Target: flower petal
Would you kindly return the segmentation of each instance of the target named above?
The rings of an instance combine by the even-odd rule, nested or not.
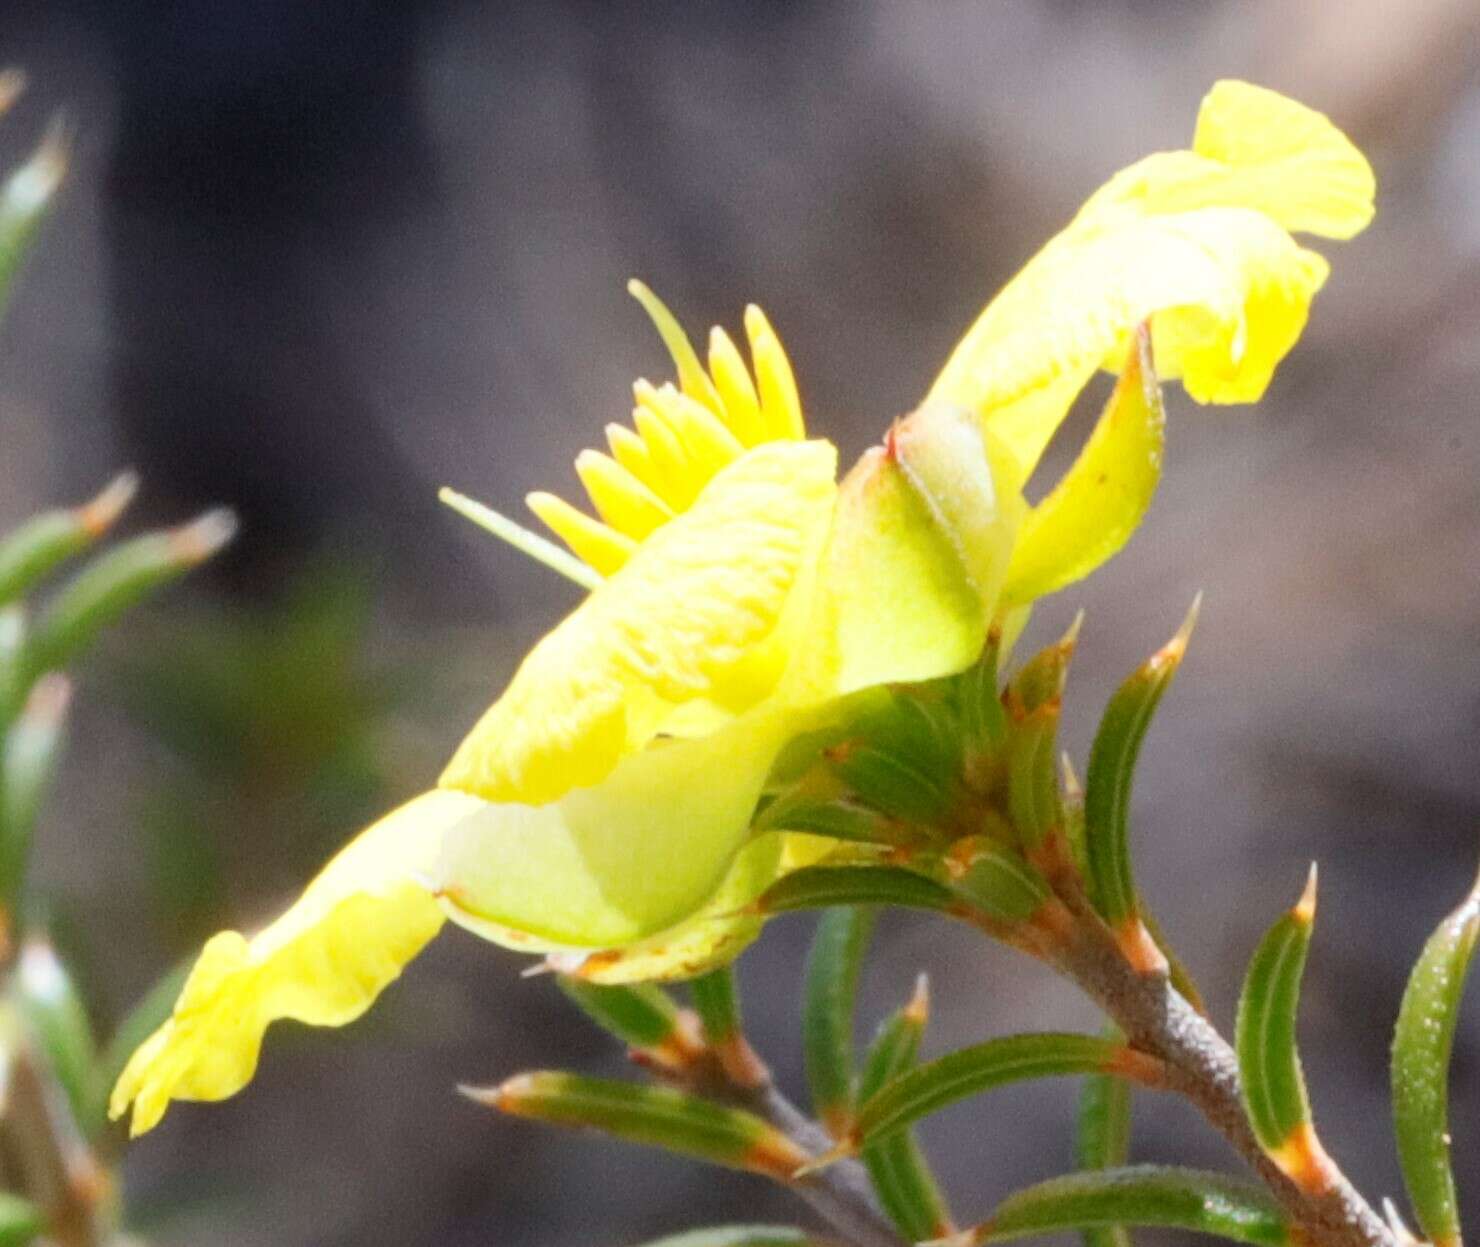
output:
[[[653,533],[623,566],[531,651],[504,693],[462,743],[440,782],[493,801],[544,804],[573,789],[594,785],[649,741],[675,708],[725,690],[726,704],[738,711],[770,694],[780,670],[777,662],[760,663],[749,685],[737,679],[776,631],[803,569],[816,558],[835,495],[833,446],[818,441],[768,443],[749,451],[716,476],[692,508]]]
[[[1098,423],[1073,466],[1026,518],[1014,548],[1003,597],[1009,603],[1029,603],[1084,577],[1121,549],[1142,520],[1160,479],[1164,444],[1164,413],[1160,389],[1152,364],[1149,333],[1138,333],[1135,346]]]
[[[480,803],[464,794],[434,791],[417,797],[367,829],[336,856],[288,911],[250,940],[234,931],[219,933],[206,944],[169,1019],[131,1058],[113,1092],[109,1111],[115,1119],[133,1105],[132,1134],[142,1134],[159,1122],[171,1100],[220,1100],[240,1090],[254,1074],[266,1026],[282,1017],[317,1026],[341,1026],[358,1017],[439,930],[444,916],[429,889],[415,878],[428,874],[437,859],[442,831]]]
[[[692,916],[714,895],[749,834],[750,818],[776,752],[794,726],[793,716],[765,708],[709,735],[687,740],[659,740],[621,762],[596,786],[574,789],[552,803],[537,805],[507,803],[482,805],[448,831],[436,877],[452,918],[496,939],[502,927],[550,944],[589,949],[621,946],[668,929]]]
[[[1122,361],[1135,325],[1152,319],[1159,372],[1165,378],[1182,377],[1189,394],[1200,402],[1247,402],[1260,397],[1275,367],[1297,338],[1328,269],[1323,258],[1295,244],[1290,229],[1348,238],[1370,221],[1375,182],[1365,158],[1324,116],[1271,91],[1230,80],[1216,85],[1202,104],[1193,150],[1159,153],[1123,170],[1092,196],[1071,224],[1039,252],[985,310],[958,345],[926,399],[966,405],[987,421],[1029,472],[1095,367]]]
[[[1136,324],[1151,319],[1162,376],[1181,376],[1189,393],[1201,402],[1239,402],[1257,399],[1304,326],[1310,303],[1327,275],[1325,260],[1298,245],[1268,216],[1242,208],[1208,208],[1166,216],[1144,216],[1128,211],[1107,214],[1065,232],[1043,249],[993,301],[955,350],[926,400],[970,407],[1031,471],[1079,390],[1103,361],[1123,358]]]
[[[1322,114],[1271,90],[1227,79],[1216,84],[1201,103],[1192,151],[1155,153],[1119,172],[1086,203],[1077,220],[1088,219],[1116,205],[1129,205],[1146,214],[1169,214],[1209,207],[1239,207],[1259,211],[1290,232],[1307,232],[1335,239],[1349,239],[1368,225],[1374,214],[1375,177],[1367,160],[1351,141]]]

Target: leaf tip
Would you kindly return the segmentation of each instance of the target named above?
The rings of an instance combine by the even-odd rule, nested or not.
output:
[[[75,513],[78,521],[89,537],[95,538],[100,536],[110,528],[128,506],[137,492],[139,481],[137,473],[131,470],[125,470],[117,475],[92,499],[78,507]]]
[[[1313,924],[1316,912],[1317,899],[1318,869],[1317,863],[1313,861],[1310,866],[1305,887],[1299,899],[1291,911],[1292,920],[1307,927]]]
[[[917,977],[913,993],[903,1011],[904,1018],[912,1025],[923,1028],[928,1021],[930,1008],[929,977],[927,973],[922,971]]]

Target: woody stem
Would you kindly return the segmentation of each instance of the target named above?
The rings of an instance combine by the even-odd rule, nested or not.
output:
[[[1188,1099],[1256,1172],[1291,1217],[1306,1242],[1323,1247],[1398,1247],[1395,1238],[1364,1198],[1335,1166],[1321,1189],[1309,1189],[1292,1180],[1262,1149],[1252,1130],[1243,1106],[1241,1079],[1236,1054],[1216,1029],[1171,985],[1165,973],[1141,974],[1129,963],[1106,924],[1080,897],[1066,896],[1075,918],[1070,934],[1057,950],[1053,962],[1113,1018],[1133,1046],[1163,1061],[1168,1070],[1168,1088]]]

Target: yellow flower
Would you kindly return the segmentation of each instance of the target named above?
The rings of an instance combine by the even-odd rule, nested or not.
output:
[[[251,1079],[266,1026],[279,1017],[337,1026],[357,1017],[449,918],[475,932],[603,982],[685,976],[730,957],[755,934],[756,922],[733,913],[776,876],[827,849],[812,836],[750,835],[750,819],[779,749],[799,732],[824,724],[843,696],[879,683],[931,679],[972,663],[993,620],[1020,622],[1031,601],[1085,575],[1121,547],[1142,518],[1160,473],[1163,416],[1152,358],[1201,402],[1254,399],[1300,332],[1326,263],[1292,241],[1290,229],[1348,237],[1371,217],[1372,177],[1363,158],[1323,117],[1266,90],[1221,82],[1204,102],[1192,151],[1156,154],[1114,177],[989,306],[958,345],[920,410],[901,423],[837,485],[833,446],[806,438],[795,381],[779,341],[758,308],[745,313],[752,365],[720,329],[711,335],[706,368],[666,308],[634,282],[674,359],[678,385],[636,384],[633,427],[608,426],[609,455],[586,450],[575,464],[596,516],[539,492],[528,503],[575,555],[539,554],[592,589],[588,597],[529,653],[506,690],[458,748],[435,790],[414,799],[354,839],[283,916],[249,940],[229,931],[208,942],[168,1022],[134,1055],[113,1093],[114,1116],[134,1105],[133,1132],[151,1129],[172,1099],[223,1099]],[[1020,491],[1080,388],[1101,365],[1122,373],[1108,406],[1074,466],[1035,508]],[[489,521],[529,550],[541,541],[496,516]]]

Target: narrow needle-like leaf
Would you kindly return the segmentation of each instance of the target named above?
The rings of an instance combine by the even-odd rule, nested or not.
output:
[[[664,990],[653,984],[607,986],[590,983],[567,975],[557,975],[557,982],[563,992],[601,1028],[651,1061],[666,1068],[682,1068],[698,1057],[700,1049],[690,1016],[687,1020]]]
[[[0,918],[14,918],[29,860],[32,838],[40,807],[54,777],[71,689],[68,679],[55,673],[42,679],[32,688],[23,709],[6,734],[0,734]]]
[[[914,1242],[951,1233],[954,1227],[946,1204],[912,1129],[903,1129],[863,1149],[861,1155],[881,1204],[903,1235]],[[857,1096],[860,1101],[870,1097],[890,1079],[914,1066],[922,1033],[928,1019],[928,990],[925,975],[920,975],[913,998],[887,1020],[870,1046],[859,1081]]]
[[[1076,1121],[1074,1160],[1078,1169],[1085,1171],[1105,1170],[1124,1166],[1128,1156],[1131,1120],[1131,1087],[1126,1081],[1103,1074],[1095,1074],[1085,1078],[1080,1096]],[[1129,1247],[1130,1235],[1123,1225],[1087,1227],[1083,1232],[1085,1247]]]
[[[1165,962],[1140,920],[1129,846],[1129,806],[1135,767],[1143,739],[1157,705],[1179,667],[1197,617],[1200,595],[1174,637],[1126,680],[1109,702],[1092,745],[1085,791],[1085,846],[1090,869],[1090,888],[1097,907],[1115,932],[1129,958],[1142,970],[1163,969]]]
[[[1293,1237],[1285,1215],[1265,1190],[1221,1174],[1179,1168],[1147,1165],[1080,1173],[1050,1180],[1019,1191],[1002,1202],[988,1221],[943,1241],[958,1247],[972,1247],[1036,1235],[1106,1226],[1127,1225],[1181,1229],[1263,1247],[1289,1247]]]
[[[1332,1182],[1331,1164],[1315,1135],[1298,1049],[1297,1030],[1301,983],[1311,938],[1316,904],[1316,869],[1312,866],[1306,887],[1299,901],[1270,928],[1251,959],[1239,1003],[1235,1044],[1239,1061],[1246,1112],[1259,1143],[1282,1170],[1304,1189],[1321,1192]]]
[[[811,1159],[796,1143],[759,1117],[668,1088],[640,1085],[555,1071],[522,1073],[493,1088],[461,1088],[475,1102],[515,1115],[568,1126],[589,1128],[629,1142],[650,1145],[724,1166],[788,1180]]]
[[[889,866],[805,867],[784,876],[753,902],[752,911],[761,915],[844,905],[877,904],[942,911],[950,910],[955,900],[949,889],[916,872]]]
[[[223,547],[236,532],[236,519],[229,510],[213,510],[173,530],[148,534],[119,545],[98,556],[60,591],[39,623],[26,650],[25,663],[30,676],[62,669],[89,646],[100,630],[154,590],[208,559]]]
[[[821,1247],[822,1240],[798,1228],[772,1225],[724,1225],[691,1230],[650,1241],[641,1247]]]
[[[953,1103],[1004,1084],[1050,1076],[1104,1073],[1155,1083],[1160,1072],[1156,1062],[1115,1040],[1077,1034],[1033,1033],[996,1038],[949,1054],[903,1073],[859,1106],[849,1140],[856,1144],[869,1144]]]
[[[18,957],[9,992],[31,1031],[53,1077],[63,1089],[75,1123],[85,1137],[92,1137],[104,1122],[104,1090],[99,1077],[96,1042],[84,1005],[68,972],[48,940],[34,937],[25,940]]]
[[[0,604],[15,600],[65,560],[79,553],[109,529],[131,500],[137,488],[137,477],[127,471],[115,478],[92,500],[79,506],[45,512],[27,521],[0,540]]]
[[[805,1069],[815,1115],[836,1138],[848,1127],[853,1105],[853,1052],[854,1010],[857,981],[876,915],[871,908],[848,906],[826,910],[820,920],[807,962],[802,1022]]]
[[[1417,1221],[1425,1236],[1439,1247],[1459,1247],[1461,1232],[1451,1159],[1451,1139],[1448,1120],[1448,1073],[1459,1008],[1480,925],[1480,888],[1478,884],[1462,904],[1446,917],[1426,943],[1407,984],[1395,1032],[1392,1057],[1393,1108],[1400,1162]]]

